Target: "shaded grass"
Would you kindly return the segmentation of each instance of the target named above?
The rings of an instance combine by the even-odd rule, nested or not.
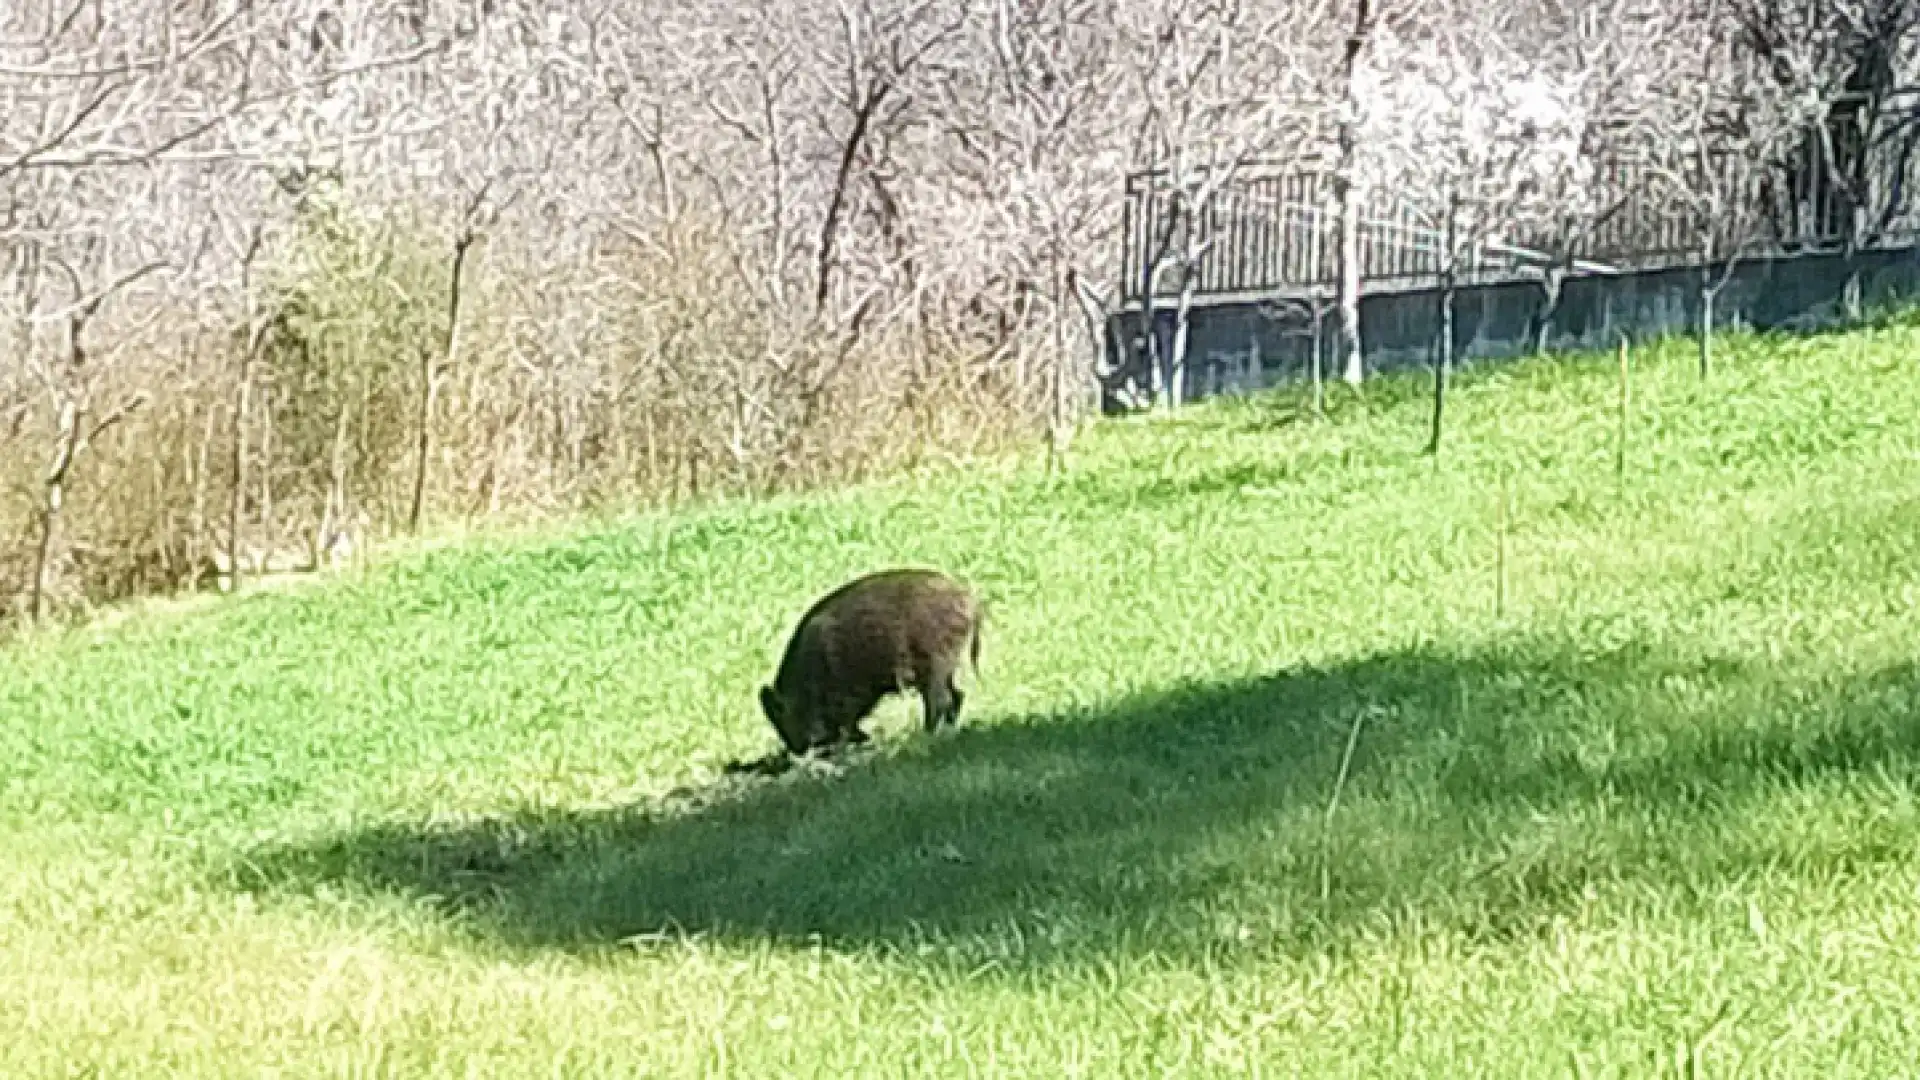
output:
[[[519,945],[584,948],[662,932],[908,952],[930,945],[961,969],[1096,960],[1120,948],[1179,958],[1220,946],[1223,926],[1236,952],[1255,942],[1299,956],[1342,947],[1383,920],[1413,920],[1478,942],[1531,933],[1575,912],[1591,888],[1687,894],[1765,872],[1834,873],[1910,857],[1920,765],[1920,671],[1903,664],[1828,687],[1717,658],[1674,659],[1640,647],[1584,658],[1574,649],[1531,642],[1476,656],[1416,650],[1227,684],[1184,687],[1081,713],[1008,719],[823,782],[748,784],[689,813],[659,814],[649,806],[543,811],[428,828],[412,823],[377,826],[313,847],[257,853],[243,880],[256,889],[339,882],[436,898],[488,935]],[[1871,819],[1811,832],[1777,831],[1769,809],[1782,794],[1816,792]],[[1363,730],[1336,828],[1321,828],[1341,749],[1355,721]]]
[[[1616,482],[1611,363],[1521,363],[1464,374],[1441,459],[1422,458],[1427,413],[1418,376],[1335,397],[1332,420],[1315,425],[1287,393],[1102,425],[1081,437],[1073,473],[1050,481],[1030,457],[924,472],[835,494],[614,521],[564,535],[475,538],[306,590],[30,638],[0,651],[0,1051],[2,1072],[404,1074],[852,1073],[1649,1075],[1688,1067],[1785,1075],[1901,1072],[1917,1057],[1920,740],[1913,642],[1920,641],[1920,332],[1893,322],[1846,337],[1735,339],[1705,387],[1683,342],[1638,357],[1629,476]],[[938,565],[978,585],[990,607],[985,653],[956,736],[923,740],[898,701],[882,709],[880,750],[836,777],[721,778],[720,765],[773,745],[751,697],[805,603],[853,573],[897,562]],[[1501,479],[1511,490],[1505,607],[1495,608]],[[1362,725],[1337,813],[1325,812],[1355,721]]]

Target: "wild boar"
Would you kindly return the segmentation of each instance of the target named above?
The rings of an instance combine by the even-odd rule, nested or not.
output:
[[[789,752],[795,755],[869,741],[860,726],[877,704],[890,694],[917,689],[923,705],[923,723],[927,732],[956,724],[965,696],[952,680],[964,653],[978,671],[982,609],[969,590],[938,571],[903,568],[880,571],[855,579],[821,598],[803,615],[792,634],[772,684],[759,688],[762,709]]]

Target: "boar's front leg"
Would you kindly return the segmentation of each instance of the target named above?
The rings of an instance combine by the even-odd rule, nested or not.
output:
[[[817,738],[820,745],[826,753],[833,753],[847,746],[870,743],[870,736],[859,726],[872,704],[864,695],[842,691],[829,696],[824,708],[822,721]]]

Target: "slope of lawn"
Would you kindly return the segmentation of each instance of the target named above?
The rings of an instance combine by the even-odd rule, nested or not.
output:
[[[1385,380],[1313,423],[1292,392],[1201,406],[1175,420],[1104,422],[1081,436],[1071,473],[1050,484],[1032,456],[848,491],[443,546],[308,588],[145,612],[0,648],[0,1075],[1081,1075],[1899,1075],[1920,1060],[1920,334],[1895,324],[1829,338],[1734,341],[1705,385],[1682,344],[1637,356],[1624,474],[1616,474],[1620,381],[1611,359],[1485,368],[1460,381],[1440,459],[1421,457],[1428,406],[1418,379]],[[775,746],[753,700],[799,610],[848,575],[897,562],[938,565],[975,584],[991,609],[960,732],[928,740],[908,702],[882,708],[876,752],[844,768],[744,779],[720,768]]]

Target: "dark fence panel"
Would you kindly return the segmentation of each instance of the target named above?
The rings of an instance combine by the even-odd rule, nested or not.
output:
[[[1319,347],[1325,375],[1331,379],[1336,320],[1328,311],[1329,289],[1291,299],[1252,297],[1211,300],[1191,311],[1184,397],[1191,399],[1254,389],[1308,377],[1315,347]],[[1920,297],[1920,244],[1853,253],[1809,252],[1737,261],[1716,306],[1721,322],[1765,329],[1814,329],[1841,323],[1852,296],[1867,305]],[[1689,265],[1569,279],[1545,329],[1546,347],[1560,351],[1605,349],[1624,335],[1633,340],[1692,331],[1698,317],[1699,269]],[[1528,354],[1540,335],[1545,293],[1536,282],[1506,280],[1469,284],[1457,290],[1454,353],[1465,364]],[[1438,352],[1439,289],[1421,287],[1364,294],[1361,301],[1362,338],[1368,370],[1380,372],[1430,364]],[[1104,389],[1108,411],[1126,410],[1129,389],[1148,386],[1143,315],[1138,309],[1111,314],[1108,327],[1109,361],[1119,367]],[[1151,322],[1159,337],[1164,376],[1168,375],[1175,314],[1161,307]],[[1317,299],[1323,318],[1316,324],[1311,315]]]

